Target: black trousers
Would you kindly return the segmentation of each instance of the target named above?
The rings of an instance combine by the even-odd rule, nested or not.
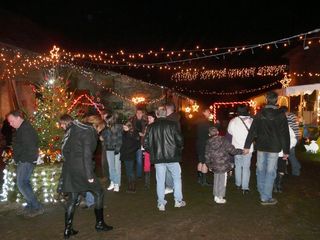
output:
[[[74,212],[75,207],[77,203],[79,195],[82,194],[79,192],[72,192],[68,193],[68,199],[66,207],[66,211],[69,212]],[[104,193],[102,188],[98,190],[90,190],[90,192],[92,192],[94,196],[95,202],[95,207],[96,209],[100,209],[104,207],[103,206]]]

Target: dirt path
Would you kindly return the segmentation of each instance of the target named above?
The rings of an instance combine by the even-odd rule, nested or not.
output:
[[[78,235],[70,239],[114,239],[125,240],[130,239],[134,240],[181,239],[185,240],[210,239],[224,240],[228,239],[255,239],[260,240],[273,239],[295,240],[320,239],[320,183],[319,179],[320,163],[306,159],[302,160],[303,170],[301,177],[286,176],[284,184],[284,193],[274,195],[280,202],[274,206],[261,206],[255,186],[255,167],[253,162],[250,186],[252,190],[249,194],[244,196],[234,187],[233,178],[229,179],[227,190],[227,203],[223,206],[215,204],[212,197],[212,189],[208,187],[201,187],[196,183],[195,160],[190,141],[186,148],[184,160],[182,165],[183,173],[183,188],[184,198],[187,202],[187,207],[180,209],[175,209],[172,193],[167,196],[168,203],[165,212],[159,212],[156,206],[156,198],[154,172],[152,174],[152,185],[150,190],[143,189],[143,181],[138,181],[136,194],[126,194],[125,189],[125,179],[123,175],[123,184],[120,193],[106,192],[105,199],[105,208],[106,222],[114,226],[114,230],[106,233],[96,233],[94,229],[94,217],[93,210],[77,209],[74,222],[74,228],[80,231]],[[62,205],[46,206],[45,214],[28,220],[15,215],[15,211],[0,205],[0,231],[1,239],[40,240],[63,239],[62,233],[64,226],[64,211]]]

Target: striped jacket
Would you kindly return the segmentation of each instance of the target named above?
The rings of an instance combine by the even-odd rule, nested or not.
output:
[[[290,113],[290,112],[286,114],[288,122],[288,124],[292,129],[294,132],[296,137],[299,138],[300,138],[300,134],[298,122],[296,115],[294,113]]]

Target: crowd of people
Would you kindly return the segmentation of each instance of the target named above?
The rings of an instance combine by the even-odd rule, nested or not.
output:
[[[65,240],[79,232],[73,229],[73,219],[79,196],[85,194],[94,199],[94,211],[96,218],[95,230],[100,231],[108,231],[114,228],[105,223],[103,203],[104,199],[104,189],[94,171],[94,154],[99,140],[103,144],[108,165],[108,184],[107,191],[119,192],[122,188],[121,183],[121,165],[124,164],[128,193],[136,193],[136,180],[144,178],[145,188],[150,189],[150,176],[151,166],[154,165],[156,182],[157,204],[159,211],[165,211],[167,202],[165,197],[168,192],[173,192],[174,198],[174,207],[179,208],[186,206],[182,191],[181,166],[182,154],[184,143],[180,122],[180,116],[172,102],[145,114],[142,109],[137,108],[134,116],[125,123],[119,123],[117,113],[87,116],[81,121],[76,120],[67,114],[61,115],[59,123],[65,132],[61,148],[64,161],[61,176],[57,190],[67,196],[67,201],[65,209],[65,225],[64,234]],[[213,186],[214,201],[218,204],[226,203],[225,195],[228,176],[228,172],[234,168],[236,186],[244,194],[249,194],[250,171],[252,154],[256,150],[257,162],[256,168],[257,182],[257,187],[262,205],[273,205],[278,202],[272,195],[273,191],[282,192],[282,179],[287,170],[286,167],[288,158],[292,166],[292,175],[299,176],[301,166],[295,155],[295,145],[299,136],[294,115],[288,113],[286,108],[277,107],[278,94],[269,91],[266,95],[266,105],[257,115],[251,116],[246,106],[238,106],[237,111],[237,116],[230,121],[227,130],[229,137],[221,136],[219,123],[210,122],[210,110],[203,108],[202,117],[196,124],[196,149],[198,161],[197,170],[197,182],[203,186]],[[17,164],[17,186],[28,204],[17,212],[27,217],[33,217],[44,213],[43,207],[34,195],[30,182],[30,178],[35,166],[38,155],[38,138],[37,133],[30,123],[25,119],[20,111],[13,111],[8,114],[7,119],[9,123],[16,131],[13,141],[13,147],[14,159]],[[208,175],[211,171],[214,176],[213,185],[208,180]]]

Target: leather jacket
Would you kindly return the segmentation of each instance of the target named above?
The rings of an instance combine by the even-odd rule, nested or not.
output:
[[[163,118],[159,118],[155,122],[148,126],[146,134],[144,140],[144,147],[146,151],[150,153],[150,159],[153,164],[161,163],[180,162],[181,160],[181,154],[183,146],[183,138],[178,128],[178,125],[174,121]]]

